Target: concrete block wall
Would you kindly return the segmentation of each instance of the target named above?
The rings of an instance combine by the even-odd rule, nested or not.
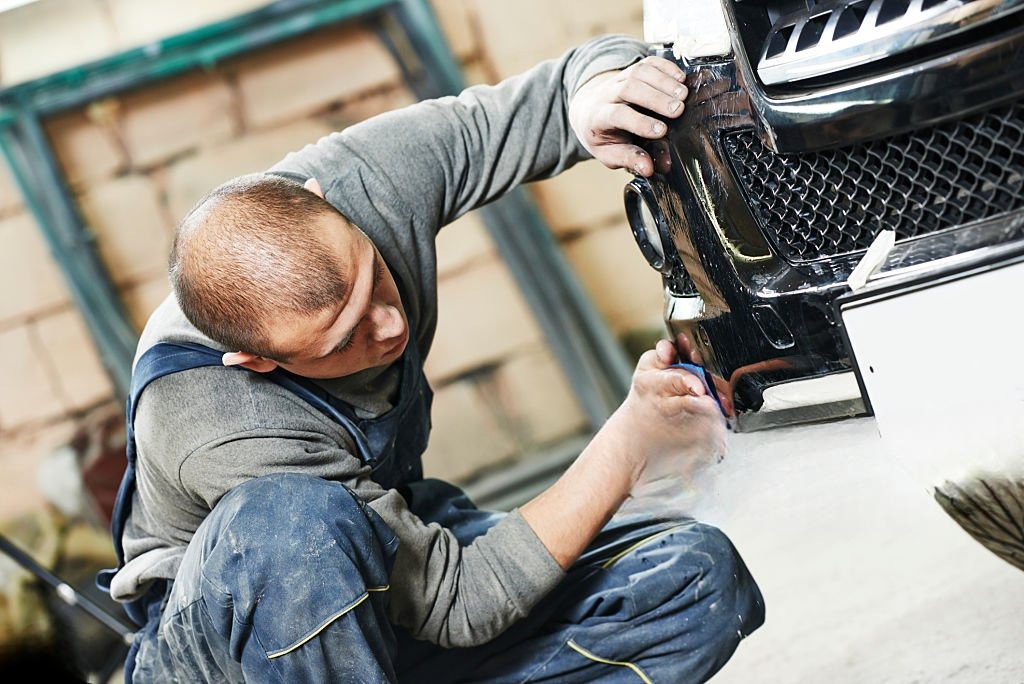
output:
[[[209,188],[233,176],[266,168],[291,150],[376,113],[413,102],[396,65],[369,30],[353,25],[332,28],[223,63],[208,72],[191,73],[49,118],[45,127],[98,246],[137,329],[167,293],[166,254],[175,223]],[[562,374],[480,219],[472,214],[443,229],[439,238],[440,324],[427,370],[436,392],[433,436],[426,460],[427,475],[463,480],[586,429],[585,421]],[[33,220],[26,211],[5,167],[0,170],[0,363],[0,474],[5,480],[0,519],[41,503],[34,467],[62,443],[88,413],[110,406],[114,394],[81,318]],[[0,85],[10,85],[258,7],[259,0],[176,0],[44,0],[0,15]],[[615,332],[622,334],[641,328],[658,329],[661,318],[660,281],[633,246],[621,207],[621,191],[629,175],[588,162],[530,188],[578,275]],[[432,0],[443,30],[470,83],[492,82],[560,53],[590,36],[610,31],[641,35],[641,2],[542,3],[538,0],[505,3],[489,0]]]

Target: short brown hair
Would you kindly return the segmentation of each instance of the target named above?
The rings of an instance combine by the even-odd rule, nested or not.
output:
[[[282,361],[283,351],[272,348],[267,338],[267,328],[274,315],[286,312],[317,313],[344,296],[347,286],[341,265],[321,237],[321,219],[331,214],[342,216],[332,205],[294,181],[268,174],[249,174],[226,182],[201,199],[182,220],[176,232],[169,261],[170,281],[179,304],[187,319],[206,336],[232,350],[243,351]]]

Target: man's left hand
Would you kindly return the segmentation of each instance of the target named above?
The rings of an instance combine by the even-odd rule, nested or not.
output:
[[[641,110],[669,119],[678,118],[684,111],[684,101],[688,93],[685,84],[685,73],[673,62],[665,58],[650,56],[625,69],[602,73],[594,77],[578,89],[569,106],[570,125],[586,149],[605,166],[612,169],[625,168],[645,177],[651,176],[655,170],[655,161],[638,143],[663,139],[667,132],[667,123]],[[668,159],[659,154],[658,165],[667,164]]]

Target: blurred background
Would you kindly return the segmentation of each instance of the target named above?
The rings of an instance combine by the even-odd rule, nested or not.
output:
[[[641,2],[591,0],[585,4],[533,1],[441,0],[390,3],[365,0],[9,0],[0,2],[0,135],[6,162],[0,168],[0,533],[93,601],[92,574],[114,562],[106,529],[123,462],[123,394],[132,345],[151,311],[169,293],[165,262],[174,224],[202,194],[232,176],[265,169],[291,150],[380,112],[405,105],[460,80],[465,84],[497,82],[600,33],[642,34]],[[427,475],[462,482],[497,507],[511,487],[559,467],[600,420],[601,409],[580,405],[581,386],[566,375],[566,349],[554,350],[523,287],[523,258],[513,264],[495,244],[484,218],[472,213],[441,232],[439,240],[440,324],[426,370],[435,390],[433,437],[425,460]],[[587,161],[556,179],[531,185],[524,196],[569,269],[567,279],[551,287],[573,290],[592,323],[627,359],[663,330],[661,282],[636,249],[622,210],[622,188],[629,176]],[[9,654],[31,644],[54,645],[71,666],[99,674],[117,657],[118,636],[82,611],[68,608],[30,571],[0,554],[0,649]],[[409,46],[424,36],[457,72],[440,84],[417,70]]]

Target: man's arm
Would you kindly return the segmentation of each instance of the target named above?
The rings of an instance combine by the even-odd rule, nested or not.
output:
[[[649,475],[657,464],[679,472],[698,462],[708,438],[714,423],[702,424],[705,408],[718,420],[712,399],[685,395],[691,390],[702,392],[700,381],[684,372],[660,369],[671,355],[671,346],[656,359],[649,352],[638,366],[630,396],[561,480],[533,501],[509,515],[468,547],[462,547],[450,531],[416,518],[395,490],[386,491],[367,477],[367,468],[352,455],[343,429],[287,391],[260,381],[258,376],[222,368],[196,369],[169,376],[153,383],[144,395],[136,424],[142,462],[140,487],[150,494],[132,516],[146,522],[145,537],[127,541],[130,558],[148,550],[159,556],[167,545],[183,547],[199,522],[226,491],[247,479],[274,472],[302,472],[345,483],[376,510],[401,540],[392,576],[392,618],[418,637],[448,646],[470,646],[489,641],[526,614],[563,576],[562,569],[569,565],[618,506],[634,482]],[[126,593],[134,590],[136,578],[120,578]]]
[[[460,97],[422,103],[376,118],[325,139],[289,157],[274,169],[299,179],[318,178],[329,200],[384,247],[390,239],[376,224],[421,237],[392,254],[391,268],[413,261],[416,245],[433,241],[433,231],[468,210],[496,198],[522,181],[556,174],[590,152],[605,164],[646,172],[643,162],[637,167],[634,137],[659,138],[666,132],[632,104],[670,118],[681,114],[681,71],[665,60],[645,59],[646,45],[627,38],[600,39],[502,84],[471,89]],[[700,443],[680,457],[679,446],[700,439],[701,402],[714,401],[687,395],[691,380],[698,395],[704,391],[698,380],[682,371],[665,370],[661,355],[650,353],[640,365],[629,397],[576,462],[555,485],[464,549],[438,525],[424,525],[391,493],[370,503],[401,537],[392,605],[396,620],[420,637],[448,646],[467,646],[488,641],[525,614],[543,597],[623,501],[632,486],[658,463],[689,467],[693,453],[703,454]],[[571,126],[567,99],[575,94]],[[587,148],[576,138],[575,125]]]
[[[370,504],[395,529],[402,541],[393,573],[393,618],[418,636],[446,646],[469,646],[490,641],[519,618],[524,617],[553,587],[636,486],[669,473],[685,477],[714,460],[726,430],[715,401],[706,395],[701,380],[683,370],[667,368],[675,359],[675,349],[664,340],[640,359],[628,398],[556,483],[507,517],[467,547],[460,547],[450,533],[434,523],[426,526],[407,509],[396,492],[391,492]]]
[[[353,187],[391,206],[391,216],[408,216],[415,224],[433,232],[466,212],[500,197],[523,182],[554,176],[587,156],[588,151],[610,167],[637,168],[638,153],[611,144],[632,135],[656,139],[666,134],[664,124],[628,106],[634,104],[673,119],[681,113],[685,89],[680,91],[682,72],[670,61],[646,57],[647,44],[625,36],[601,37],[496,85],[473,86],[457,96],[425,101],[380,115],[329,136],[285,158],[273,171],[318,179],[328,199],[358,224],[366,210],[353,203]],[[579,90],[580,101],[570,125],[569,104]]]
[[[725,424],[715,401],[707,394],[700,380],[682,369],[668,368],[676,359],[675,348],[666,340],[661,340],[655,349],[645,353],[638,363],[628,397],[598,432],[588,446],[555,484],[522,507],[521,514],[562,568],[567,569],[637,486],[666,474],[692,476],[699,469],[713,462],[724,447]]]

